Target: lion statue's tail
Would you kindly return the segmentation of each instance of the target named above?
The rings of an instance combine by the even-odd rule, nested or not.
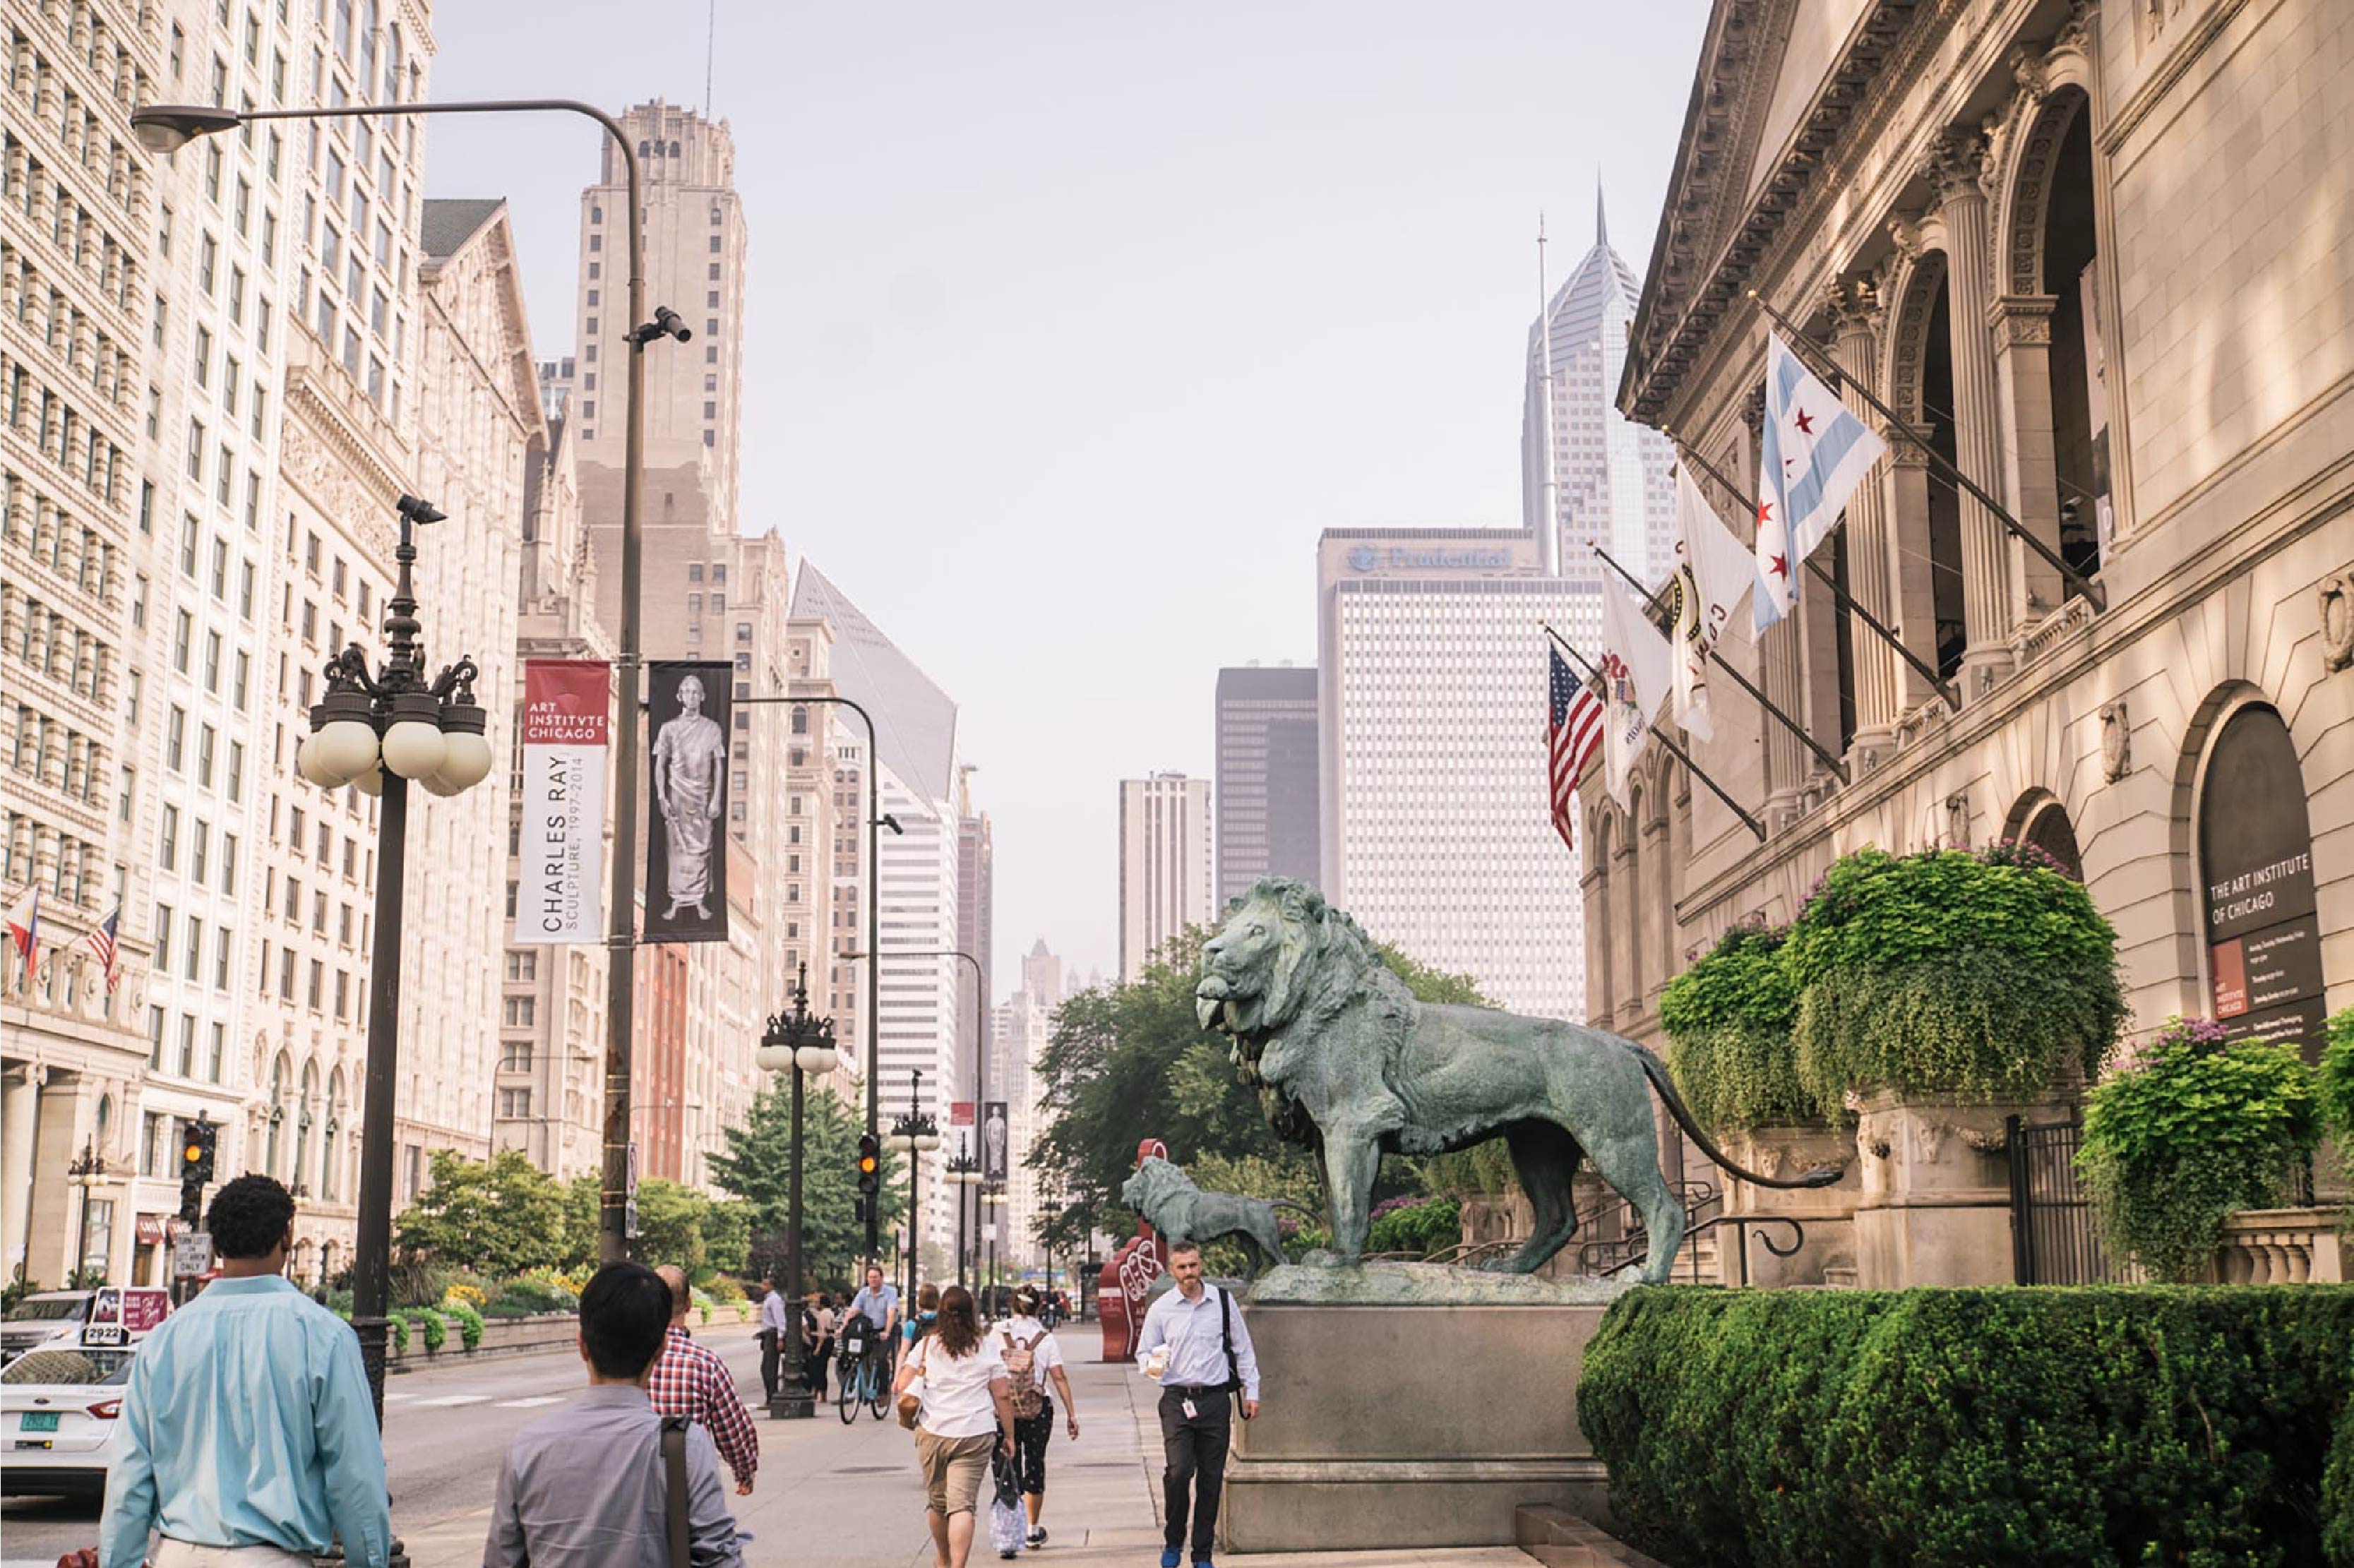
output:
[[[1821,1166],[1791,1179],[1779,1179],[1755,1174],[1734,1163],[1698,1126],[1680,1095],[1664,1063],[1649,1051],[1629,1042],[1630,1049],[1679,1126],[1712,1162],[1750,1182],[1773,1189],[1810,1189],[1829,1186],[1840,1178],[1843,1170],[1837,1166]]]

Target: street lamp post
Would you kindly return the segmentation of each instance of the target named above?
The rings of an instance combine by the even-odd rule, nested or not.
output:
[[[95,1150],[94,1139],[88,1139],[81,1153],[69,1162],[67,1172],[69,1182],[81,1191],[80,1213],[72,1276],[79,1277],[86,1267],[89,1251],[90,1213],[95,1188],[108,1183],[111,1179],[106,1160]]]
[[[379,864],[376,873],[364,1102],[363,1150],[353,1274],[353,1315],[380,1425],[388,1301],[395,1097],[408,783],[413,780],[438,795],[457,795],[486,778],[494,760],[485,734],[487,715],[472,696],[478,667],[465,655],[428,682],[414,592],[415,528],[442,520],[443,514],[425,501],[400,496],[396,588],[387,606],[387,656],[373,678],[365,650],[355,643],[336,653],[324,667],[326,689],[311,714],[312,732],[297,751],[296,768],[308,780],[327,790],[353,785],[381,799]]]
[[[960,1133],[959,1153],[946,1163],[946,1180],[957,1188],[957,1246],[955,1270],[959,1283],[966,1283],[966,1198],[981,1180],[979,1160],[968,1150],[966,1136]],[[976,1212],[975,1225],[977,1231],[978,1216]]]
[[[813,1019],[808,1011],[807,965],[800,965],[791,1013],[770,1016],[755,1063],[764,1072],[792,1072],[791,1135],[788,1205],[787,1295],[790,1306],[790,1328],[779,1389],[768,1405],[771,1418],[806,1418],[815,1413],[807,1375],[802,1303],[806,1291],[804,1254],[802,1193],[805,1080],[810,1075],[832,1073],[838,1061],[832,1018]]]
[[[937,1150],[941,1142],[935,1118],[920,1110],[920,1069],[911,1069],[910,1110],[896,1120],[887,1140],[890,1146],[909,1155],[910,1197],[907,1267],[908,1311],[912,1321],[912,1301],[917,1290],[919,1230],[920,1154]]]

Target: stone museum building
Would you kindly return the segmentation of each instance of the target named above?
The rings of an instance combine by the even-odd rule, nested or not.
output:
[[[1764,823],[1763,841],[1655,746],[1623,811],[1590,770],[1584,790],[1586,1004],[1594,1022],[1658,1045],[1663,986],[1735,921],[1788,922],[1838,855],[2031,840],[2082,880],[2116,930],[2136,1033],[2181,1013],[2317,1047],[2324,1012],[2354,1004],[2354,175],[2347,165],[2354,11],[2333,0],[1721,0],[1711,15],[1617,396],[1627,415],[1671,436],[1746,492],[1705,486],[1736,533],[1750,537],[1760,435],[1769,302],[1847,378],[1875,392],[1944,461],[1843,389],[1891,449],[1813,557],[1945,683],[1950,701],[1810,578],[1793,614],[1756,641],[1739,614],[1721,650],[1845,765],[1844,779],[1734,693],[1718,696],[1715,736],[1691,756]],[[2076,583],[2014,538],[1949,463],[2086,579]],[[1981,1155],[1982,1183],[1999,1202],[1999,1156]]]

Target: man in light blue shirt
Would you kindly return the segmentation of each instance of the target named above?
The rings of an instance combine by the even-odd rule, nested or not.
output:
[[[880,1266],[870,1264],[865,1272],[865,1284],[854,1297],[847,1310],[851,1315],[863,1315],[874,1326],[880,1341],[879,1351],[887,1367],[893,1361],[896,1348],[897,1335],[895,1331],[900,1317],[898,1291],[885,1281],[885,1276]]]
[[[101,1535],[101,1568],[141,1568],[152,1530],[161,1531],[156,1568],[193,1557],[184,1547],[249,1549],[258,1563],[286,1554],[313,1557],[340,1540],[351,1568],[380,1568],[389,1561],[391,1535],[384,1453],[357,1339],[348,1325],[304,1297],[282,1275],[292,1241],[293,1200],[283,1186],[265,1175],[245,1175],[222,1186],[207,1222],[220,1265],[220,1277],[153,1331],[134,1356],[122,1414],[122,1451],[109,1476]]]
[[[1161,1384],[1159,1411],[1164,1446],[1164,1545],[1161,1568],[1177,1568],[1187,1544],[1190,1512],[1192,1559],[1197,1568],[1210,1568],[1225,1467],[1231,1444],[1233,1396],[1239,1392],[1243,1419],[1255,1419],[1259,1408],[1260,1377],[1254,1347],[1240,1306],[1205,1279],[1198,1245],[1182,1240],[1171,1243],[1167,1267],[1177,1287],[1155,1300],[1147,1313],[1137,1348],[1145,1372]]]

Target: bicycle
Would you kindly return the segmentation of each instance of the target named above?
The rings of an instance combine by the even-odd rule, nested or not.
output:
[[[841,1330],[837,1402],[839,1419],[845,1425],[854,1424],[859,1405],[865,1404],[875,1419],[881,1420],[885,1415],[889,1394],[880,1336],[863,1315],[855,1315]]]

